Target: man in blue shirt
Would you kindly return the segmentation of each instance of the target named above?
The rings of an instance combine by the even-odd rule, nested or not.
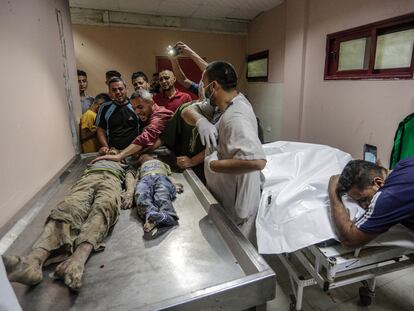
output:
[[[400,223],[408,227],[409,229],[414,230],[414,158],[411,157],[403,160],[398,163],[393,171],[390,174],[385,168],[367,161],[357,160],[350,161],[345,167],[340,176],[338,175],[332,176],[329,183],[329,193],[332,217],[340,237],[341,243],[346,246],[354,247],[364,245],[380,234],[385,232],[393,226]],[[341,196],[345,193],[367,211],[354,222],[349,217],[348,213],[341,200]]]

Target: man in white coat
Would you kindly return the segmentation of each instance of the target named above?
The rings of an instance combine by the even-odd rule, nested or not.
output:
[[[218,201],[224,208],[241,231],[252,243],[256,245],[255,221],[260,200],[260,171],[265,167],[266,158],[259,139],[256,118],[251,105],[244,95],[237,91],[237,76],[232,65],[223,61],[216,61],[209,64],[204,72],[200,84],[200,94],[205,100],[194,104],[185,109],[182,114],[183,119],[189,124],[197,127],[201,140],[206,146],[205,171],[207,186]]]

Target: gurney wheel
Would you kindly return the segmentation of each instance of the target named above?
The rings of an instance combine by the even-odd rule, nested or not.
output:
[[[371,305],[372,301],[373,292],[370,291],[368,287],[363,286],[359,288],[359,290],[360,302],[362,306],[367,306]]]
[[[296,299],[295,295],[291,294],[293,295],[290,295],[290,298],[291,302],[289,306],[289,311],[297,311],[296,308]]]

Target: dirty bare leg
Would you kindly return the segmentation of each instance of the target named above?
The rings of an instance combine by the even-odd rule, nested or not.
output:
[[[70,258],[58,265],[55,272],[56,276],[63,279],[65,284],[72,290],[77,290],[82,286],[81,281],[84,270],[85,264],[89,256],[93,249],[93,245],[87,242],[83,242],[77,247],[75,251]]]
[[[5,265],[8,277],[11,282],[16,282],[21,283],[27,285],[35,285],[41,282],[43,278],[42,269],[43,264],[50,255],[50,252],[44,249],[40,248],[36,248],[27,256],[22,257],[18,256],[3,256],[3,260]]]

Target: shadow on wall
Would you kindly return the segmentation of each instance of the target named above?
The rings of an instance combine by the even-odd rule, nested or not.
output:
[[[281,135],[283,111],[282,105],[283,103],[283,83],[253,82],[252,82],[248,84],[247,91],[248,98],[252,105],[256,115],[260,119],[264,134],[264,141],[269,142],[276,141],[281,139]]]

